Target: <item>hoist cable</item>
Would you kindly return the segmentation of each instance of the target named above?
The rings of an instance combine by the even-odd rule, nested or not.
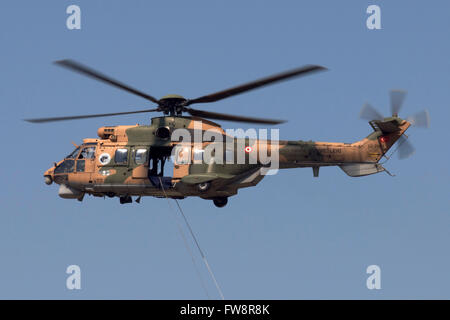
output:
[[[217,289],[222,300],[224,300],[225,299],[222,291],[210,266],[205,255],[202,250],[196,237],[183,211],[177,200],[178,199],[174,199],[176,203],[180,213],[182,216],[194,241],[197,247],[205,265]],[[165,191],[164,186],[163,186],[161,177],[159,177],[161,187],[165,196],[169,203],[169,199]],[[172,206],[169,207],[172,208]]]
[[[208,299],[211,299],[211,296],[209,294],[198,267],[195,261],[195,258],[188,244],[187,239],[183,231],[181,226],[177,220],[175,215],[173,218],[177,226],[178,231],[183,241],[184,245],[190,256],[194,266],[194,268],[199,279],[202,287]],[[160,180],[162,188],[162,189],[167,200],[169,207],[174,214],[175,212],[175,208],[173,208],[167,195],[162,184],[161,178]]]
[[[201,249],[199,244],[187,219],[177,199],[174,199],[179,209],[180,213],[181,213],[190,232],[192,237],[194,240],[200,253],[205,264],[209,272],[218,291],[220,295],[222,300],[224,300],[225,299],[222,291],[219,285],[211,268],[210,267],[206,257]]]

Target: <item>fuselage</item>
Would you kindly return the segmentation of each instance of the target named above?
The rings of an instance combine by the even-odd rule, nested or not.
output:
[[[367,137],[354,143],[342,143],[259,139],[258,137],[235,137],[226,132],[216,123],[203,119],[191,117],[172,116],[153,118],[151,125],[141,125],[106,127],[99,128],[97,139],[83,139],[83,144],[77,147],[73,152],[44,173],[47,183],[55,182],[60,185],[60,197],[82,199],[85,194],[114,197],[149,196],[179,198],[190,196],[197,196],[207,199],[227,198],[237,193],[238,189],[256,185],[265,175],[278,169],[312,167],[316,177],[321,166],[340,166],[349,176],[360,176],[384,171],[378,162],[381,158],[410,125],[407,121],[399,122],[398,131],[387,134],[380,131],[375,131]]]

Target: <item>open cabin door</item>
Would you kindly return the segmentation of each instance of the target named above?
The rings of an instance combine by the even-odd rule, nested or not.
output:
[[[171,175],[173,171],[173,164],[170,158],[172,147],[156,147],[152,146],[150,149],[149,158],[148,177],[150,181],[155,187],[160,188],[168,189],[173,186],[172,179]]]
[[[173,147],[150,147],[149,171],[149,176],[154,177],[160,176],[161,177],[170,177],[172,173],[172,168],[173,164],[170,160],[171,152]]]

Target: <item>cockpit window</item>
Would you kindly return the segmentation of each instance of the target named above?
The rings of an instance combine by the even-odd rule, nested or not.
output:
[[[77,147],[74,151],[67,156],[66,157],[65,159],[73,159],[77,157],[80,150],[80,147]]]
[[[65,159],[60,165],[55,168],[54,172],[55,174],[62,173],[69,173],[74,171],[74,169],[75,161],[70,159]]]
[[[79,159],[94,159],[95,157],[95,146],[89,146],[84,148],[83,148],[80,154]]]

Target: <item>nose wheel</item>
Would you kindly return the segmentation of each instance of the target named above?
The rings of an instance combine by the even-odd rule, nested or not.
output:
[[[213,202],[215,206],[221,208],[225,206],[226,206],[227,202],[228,202],[228,198],[226,197],[219,197],[221,198],[217,198],[213,199]]]

